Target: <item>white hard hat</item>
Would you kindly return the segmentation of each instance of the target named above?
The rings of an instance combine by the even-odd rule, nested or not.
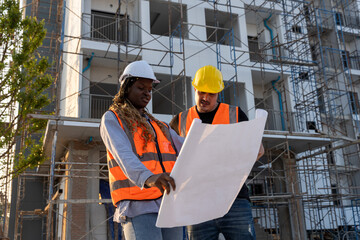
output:
[[[120,83],[124,82],[124,80],[130,77],[134,77],[150,79],[153,80],[154,83],[159,83],[161,82],[155,78],[154,72],[152,68],[146,61],[142,60],[140,61],[135,61],[127,65],[119,79]]]

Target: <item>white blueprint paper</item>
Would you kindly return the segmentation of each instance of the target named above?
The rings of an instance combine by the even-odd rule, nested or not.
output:
[[[260,146],[267,116],[267,112],[260,109],[256,111],[256,118],[253,120],[232,124],[218,125],[202,124],[200,120],[194,121],[187,136],[178,158],[171,174],[175,181],[176,185],[176,191],[171,191],[169,195],[165,194],[161,204],[156,225],[158,227],[171,227],[191,225],[196,224],[224,216],[228,212],[241,188],[248,176],[255,162]]]

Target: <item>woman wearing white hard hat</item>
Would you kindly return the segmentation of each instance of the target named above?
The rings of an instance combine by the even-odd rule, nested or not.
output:
[[[106,147],[109,171],[109,181],[112,201],[116,209],[114,216],[114,222],[121,222],[126,240],[135,239],[182,239],[182,228],[157,228],[155,225],[162,196],[164,192],[168,193],[175,189],[175,183],[173,178],[169,176],[174,164],[183,141],[168,125],[156,119],[145,109],[151,98],[152,84],[158,82],[150,65],[144,61],[136,61],[128,65],[120,77],[121,87],[108,111],[102,117],[100,129],[101,136]]]

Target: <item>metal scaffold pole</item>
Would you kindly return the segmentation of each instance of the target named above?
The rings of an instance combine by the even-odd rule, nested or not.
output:
[[[53,194],[54,178],[55,164],[56,148],[58,131],[56,130],[55,130],[52,144],[51,163],[50,167],[49,184],[49,192],[48,205],[49,203],[47,222],[47,239],[49,240],[53,239],[52,232],[52,223],[53,217],[52,213],[53,209],[53,203],[52,198]]]

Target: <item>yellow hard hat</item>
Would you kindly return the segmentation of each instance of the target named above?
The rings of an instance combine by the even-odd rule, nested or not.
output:
[[[192,84],[196,90],[203,92],[212,93],[217,93],[221,92],[224,88],[223,78],[221,73],[216,67],[209,65],[208,65],[201,68],[197,71],[193,80]]]

